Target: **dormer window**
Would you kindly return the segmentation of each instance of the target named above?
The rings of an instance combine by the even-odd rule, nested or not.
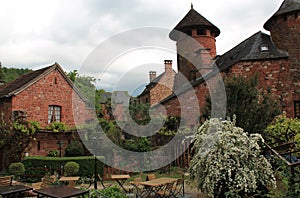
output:
[[[260,51],[263,52],[268,52],[269,50],[269,48],[267,44],[261,44],[260,47]]]

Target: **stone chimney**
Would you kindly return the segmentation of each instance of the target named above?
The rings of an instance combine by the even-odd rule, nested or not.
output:
[[[167,74],[171,74],[172,72],[172,60],[164,60],[165,68],[165,73]]]
[[[156,77],[156,72],[154,71],[150,71],[149,74],[150,82],[152,82]]]

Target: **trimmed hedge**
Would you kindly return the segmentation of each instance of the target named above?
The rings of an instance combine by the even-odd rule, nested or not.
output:
[[[23,161],[21,162],[24,164],[25,168],[25,172],[24,179],[29,178],[33,180],[35,178],[39,180],[42,177],[47,173],[53,174],[55,170],[60,171],[61,170],[61,166],[63,166],[68,162],[72,161],[78,163],[80,167],[80,168],[77,174],[78,175],[82,177],[91,177],[94,173],[94,157],[92,156],[76,157],[46,157],[32,156],[28,156],[30,157],[25,157]],[[99,174],[103,175],[104,164],[101,160],[97,160],[97,174]]]

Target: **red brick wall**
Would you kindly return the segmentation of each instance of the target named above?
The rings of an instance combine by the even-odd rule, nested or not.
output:
[[[37,135],[36,139],[29,144],[25,151],[26,152],[31,156],[47,156],[49,152],[55,150],[59,151],[59,145],[56,143],[59,141],[63,142],[62,147],[62,156],[64,156],[64,151],[67,146],[72,142],[76,140],[79,140],[78,134],[75,132],[60,133],[46,132],[38,132]]]
[[[300,50],[299,46],[300,36],[300,13],[296,11],[288,14],[278,16],[273,18],[270,23],[270,30],[272,39],[277,47],[288,52],[289,54],[289,67],[288,69],[290,73],[289,79],[282,81],[284,85],[289,88],[286,90],[290,92],[285,96],[287,99],[286,101],[288,116],[293,117],[295,116],[294,112],[293,101],[300,101],[300,81],[299,83],[300,75]]]
[[[196,29],[192,29],[192,37],[182,38],[177,41],[177,51],[179,55],[178,58],[178,72],[182,73],[188,80],[193,80],[192,78],[191,71],[195,70],[198,71],[201,70],[201,67],[206,67],[212,64],[212,60],[216,55],[216,46],[215,41],[216,43],[215,37],[211,35],[209,30],[206,30],[206,35],[197,35]],[[196,76],[198,77],[201,75],[197,71]],[[190,64],[195,62],[197,65]],[[199,49],[203,49],[200,52]]]
[[[282,111],[286,112],[288,117],[294,117],[294,107],[293,101],[296,99],[295,94],[296,90],[294,85],[295,81],[292,81],[292,74],[290,71],[289,59],[277,59],[275,60],[257,61],[253,61],[241,62],[231,67],[232,74],[237,75],[241,75],[247,77],[254,76],[257,72],[258,76],[258,82],[259,87],[266,89],[270,88],[272,92],[278,99],[282,109]],[[299,100],[299,93],[298,98]]]
[[[176,75],[172,72],[168,72],[170,73],[164,73],[163,77],[160,79],[159,83],[154,86],[150,91],[150,101],[151,105],[158,103],[160,101],[168,96],[172,94],[173,85],[174,81],[174,75]]]
[[[56,105],[61,106],[61,122],[62,122],[71,127],[75,127],[74,117],[77,116],[78,122],[83,123],[87,118],[86,116],[88,112],[82,99],[74,92],[72,88],[58,71],[55,70],[39,80],[33,84],[17,95],[12,98],[12,111],[19,110],[25,111],[27,116],[27,120],[31,120],[38,121],[44,128],[48,123],[48,105]],[[74,105],[74,112],[73,108],[72,101]]]
[[[294,113],[293,104],[294,99],[292,94],[296,91],[293,88],[293,83],[290,79],[290,75],[288,63],[288,59],[273,59],[275,60],[252,61],[248,61],[240,62],[231,67],[227,73],[222,73],[223,76],[241,75],[247,77],[252,76],[256,74],[258,75],[258,83],[260,88],[268,89],[270,88],[273,94],[277,96],[279,102],[282,106],[282,110],[286,112],[289,117],[293,117]],[[212,86],[215,84],[214,79],[210,79],[208,82],[204,82],[195,86],[194,89],[197,96],[200,112],[202,111],[205,104],[205,97],[209,94],[208,85]],[[187,108],[185,107],[180,107],[179,101],[175,98],[168,101],[163,104],[166,109],[167,109],[168,115],[178,116],[182,117],[181,112],[181,108]],[[186,120],[187,126],[193,125],[198,121],[196,117],[187,116],[189,120]],[[187,104],[192,102],[196,98],[191,98],[186,96],[186,94],[184,94],[179,97],[183,97]],[[195,115],[193,111],[196,109],[188,109],[187,111],[191,113],[191,115]]]

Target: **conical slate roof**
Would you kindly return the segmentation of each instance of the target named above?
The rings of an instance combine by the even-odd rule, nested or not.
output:
[[[270,21],[275,17],[280,15],[285,14],[296,11],[300,10],[300,0],[284,0],[284,1],[281,5],[279,9],[275,12],[271,18],[267,20],[268,21],[264,24],[264,28],[267,30],[270,30]]]
[[[204,27],[209,29],[213,32],[214,32],[216,37],[220,34],[220,30],[214,25],[204,17],[195,10],[193,9],[193,5],[192,5],[190,10],[185,16],[175,27],[170,33],[170,35],[169,35],[172,40],[176,40],[176,30],[182,32],[183,32],[188,29],[195,27]]]

